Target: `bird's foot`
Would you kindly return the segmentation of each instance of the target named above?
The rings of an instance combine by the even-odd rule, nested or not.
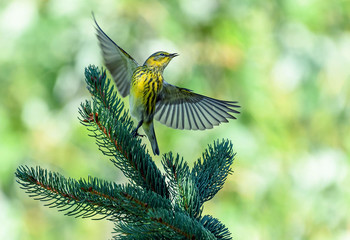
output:
[[[131,134],[132,134],[133,137],[142,137],[146,136],[138,133],[138,129],[134,129],[136,130],[133,130]]]

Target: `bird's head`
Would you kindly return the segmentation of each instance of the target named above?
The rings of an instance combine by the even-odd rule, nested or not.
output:
[[[176,53],[172,53],[172,54],[162,51],[160,51],[153,54],[145,61],[144,66],[152,67],[153,68],[157,68],[163,70],[168,64],[171,60],[173,58],[179,55]]]

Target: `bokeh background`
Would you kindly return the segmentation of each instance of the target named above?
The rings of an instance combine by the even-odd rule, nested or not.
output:
[[[88,132],[77,120],[79,103],[89,97],[83,79],[84,68],[90,64],[102,65],[91,14],[93,10],[101,27],[141,64],[153,51],[162,50],[179,53],[164,72],[168,82],[214,97],[227,100],[238,100],[242,107],[238,119],[209,131],[183,131],[170,129],[158,123],[156,129],[161,152],[179,152],[190,164],[199,157],[208,144],[216,139],[229,138],[238,154],[234,164],[234,172],[214,199],[205,204],[204,213],[217,217],[228,227],[235,239],[350,239],[350,150],[350,2],[343,0],[278,0],[270,1],[248,0],[145,1],[129,0],[74,1],[64,0],[4,0],[0,4],[0,239],[42,240],[67,239],[109,239],[114,225],[106,220],[96,221],[65,216],[56,210],[44,207],[43,203],[29,198],[14,180],[14,171],[20,165],[41,166],[74,178],[93,176],[124,183],[124,178],[98,150],[93,139],[87,136]],[[154,159],[160,163],[160,156]]]

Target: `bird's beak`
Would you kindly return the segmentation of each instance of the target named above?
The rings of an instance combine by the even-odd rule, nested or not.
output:
[[[179,54],[175,53],[168,55],[172,58],[177,57],[175,56],[179,56]]]

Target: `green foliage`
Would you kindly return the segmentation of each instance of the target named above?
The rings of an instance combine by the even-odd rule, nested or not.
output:
[[[207,229],[218,239],[230,239],[230,233],[226,227],[217,219],[209,215],[206,215],[202,217],[200,221],[203,226]]]
[[[106,71],[100,72],[98,68],[90,65],[85,72],[85,79],[93,99],[82,104],[79,110],[81,123],[87,127],[96,141],[99,148],[103,154],[110,157],[114,165],[120,169],[129,180],[130,184],[119,184],[91,177],[78,180],[66,178],[58,173],[54,173],[39,167],[33,168],[25,166],[20,166],[15,173],[19,184],[34,199],[46,202],[46,206],[64,211],[66,215],[85,218],[92,217],[96,219],[104,218],[115,222],[115,239],[231,239],[228,229],[217,219],[207,215],[202,217],[203,203],[211,199],[222,187],[231,169],[234,157],[232,145],[228,140],[217,141],[204,152],[201,159],[196,162],[192,170],[188,165],[178,154],[174,157],[173,153],[164,154],[162,162],[166,175],[161,174],[145,147],[138,138],[134,138],[131,134],[133,123],[106,76]]]
[[[106,71],[101,72],[94,66],[91,66],[85,70],[85,77],[88,89],[92,96],[92,103],[87,101],[82,105],[79,111],[81,116],[81,122],[92,132],[91,136],[95,137],[97,144],[104,155],[114,157],[112,161],[124,174],[132,182],[142,187],[153,190],[166,198],[168,194],[164,178],[146,150],[144,145],[141,145],[141,139],[135,138],[130,134],[133,124],[120,99],[116,95],[114,88],[110,86],[110,80],[106,78]]]
[[[53,208],[57,208],[61,211],[66,211],[66,215],[86,218],[98,215],[102,218],[106,218],[114,221],[119,220],[126,222],[142,221],[147,213],[148,209],[155,207],[161,207],[171,209],[170,202],[165,199],[160,198],[152,192],[129,185],[119,185],[99,179],[90,177],[86,180],[82,179],[78,180],[68,179],[58,173],[53,173],[39,167],[31,168],[22,166],[17,169],[16,175],[18,181],[30,196],[37,200],[47,202],[46,206]],[[142,203],[147,202],[147,205]]]
[[[132,0],[110,1],[34,1],[6,1],[1,1],[0,36],[0,187],[1,215],[0,239],[54,240],[71,239],[91,239],[111,238],[107,221],[90,222],[63,217],[32,203],[14,183],[14,170],[19,165],[28,164],[46,166],[51,169],[64,169],[66,176],[95,176],[121,182],[111,163],[98,161],[100,153],[86,131],[76,120],[76,109],[82,99],[88,97],[81,76],[81,69],[91,63],[102,65],[91,16],[92,9],[107,33],[140,63],[152,53],[159,50],[180,53],[179,57],[172,62],[165,73],[165,81],[213,97],[228,100],[239,100],[244,109],[238,120],[205,132],[189,132],[177,131],[160,125],[156,126],[158,141],[162,150],[181,154],[191,167],[212,139],[228,138],[234,143],[235,151],[239,151],[239,174],[227,179],[225,187],[211,200],[205,203],[204,215],[210,214],[221,220],[239,240],[257,238],[264,240],[297,239],[347,239],[350,222],[350,173],[350,126],[349,122],[350,98],[350,37],[350,1],[237,1],[142,1]],[[55,221],[54,229],[46,224]],[[183,151],[191,143],[192,150]]]
[[[213,147],[211,146],[204,152],[202,156],[203,162],[199,159],[195,164],[191,173],[194,179],[195,179],[195,183],[200,192],[198,195],[201,196],[200,201],[201,205],[206,201],[212,199],[215,195],[222,187],[227,177],[231,170],[230,169],[233,162],[234,156],[232,143],[228,141],[218,142],[215,142]]]
[[[201,216],[203,203],[211,199],[222,187],[230,171],[235,154],[233,152],[232,145],[229,141],[215,142],[213,147],[209,145],[208,149],[203,153],[202,158],[197,161],[191,171],[187,163],[177,154],[175,158],[172,153],[165,154],[162,161],[163,166],[166,172],[167,178],[171,180],[169,184],[171,193],[173,198],[185,212],[186,210],[190,216],[198,218]]]

